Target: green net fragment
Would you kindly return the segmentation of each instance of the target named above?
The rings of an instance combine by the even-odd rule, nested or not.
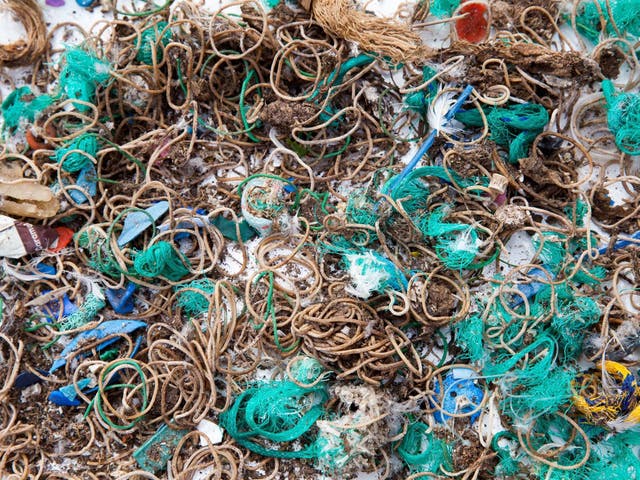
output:
[[[141,277],[154,278],[160,276],[172,281],[178,281],[190,273],[190,264],[189,260],[176,250],[173,245],[165,241],[160,241],[143,251],[138,253],[135,258],[133,267],[136,273]]]
[[[21,122],[32,123],[37,120],[43,111],[54,103],[54,97],[47,95],[36,96],[28,86],[23,86],[11,92],[2,103],[0,110],[2,114],[3,123],[3,130],[12,132],[20,126]]]
[[[79,100],[88,103],[94,103],[96,95],[96,90],[98,86],[103,86],[110,78],[111,66],[107,61],[100,59],[92,53],[85,50],[79,47],[69,47],[64,52],[61,59],[62,67],[59,79],[61,92],[67,98],[73,100]],[[86,112],[91,108],[86,105],[78,103],[73,103],[79,112]]]
[[[440,467],[442,467],[447,471],[452,471],[453,465],[450,448],[447,443],[439,439],[430,431],[428,426],[421,422],[417,422],[410,425],[398,448],[398,454],[410,468],[414,472],[419,472],[440,473]]]
[[[84,133],[57,149],[53,157],[57,163],[61,163],[64,171],[71,173],[75,173],[92,164],[95,159],[99,147],[96,135],[88,133]]]
[[[529,148],[535,139],[545,128],[550,119],[547,110],[540,104],[526,103],[503,107],[493,107],[485,114],[490,133],[490,139],[500,146],[507,148],[509,153],[508,158],[511,163],[515,163],[520,159],[527,157]],[[476,109],[457,113],[455,118],[468,126],[483,127],[482,115]]]
[[[86,297],[83,304],[77,311],[63,319],[60,323],[59,331],[66,331],[78,328],[90,322],[96,318],[98,314],[106,305],[106,303],[103,295],[98,295],[91,292]]]
[[[326,384],[321,383],[309,388],[304,388],[291,381],[276,381],[246,389],[237,397],[229,409],[222,413],[220,417],[221,425],[238,444],[259,455],[278,458],[286,458],[317,459],[322,451],[322,446],[313,430],[315,423],[326,413],[323,405],[328,399]],[[293,442],[299,444],[294,448]]]
[[[421,114],[426,115],[429,107],[432,102],[437,95],[438,91],[438,82],[433,81],[425,88],[421,90],[407,94],[404,98],[404,104],[408,109]],[[432,78],[437,74],[437,70],[427,65],[423,67],[423,82],[425,82]]]
[[[77,242],[79,247],[86,250],[89,254],[88,265],[92,268],[112,278],[120,278],[122,271],[113,253],[105,236],[100,234],[99,230],[94,228],[88,228],[79,232],[76,236]]]
[[[135,48],[137,49],[136,60],[148,65],[152,65],[155,51],[156,64],[162,62],[164,53],[164,47],[170,43],[172,38],[172,34],[171,30],[167,28],[168,23],[164,21],[160,21],[142,31],[140,35],[140,40],[136,39]]]
[[[595,44],[599,43],[602,36],[625,38],[632,40],[640,38],[640,18],[638,14],[638,0],[588,0],[580,3],[576,18],[576,27],[579,32]]]
[[[429,13],[437,17],[444,17],[451,16],[461,3],[461,0],[434,0],[430,2]]]
[[[404,273],[392,262],[373,250],[369,250],[362,252],[344,253],[343,260],[346,268],[351,278],[351,284],[348,288],[348,291],[361,298],[369,298],[373,292],[382,293],[389,289],[396,290],[405,290],[408,283]]]
[[[208,312],[210,303],[209,300],[210,295],[214,293],[215,289],[215,282],[208,278],[201,278],[188,283],[179,285],[175,287],[177,294],[177,306],[186,314],[187,318],[192,318]]]
[[[462,348],[465,353],[461,357],[466,357],[473,362],[478,362],[483,358],[484,354],[483,338],[484,332],[484,321],[480,315],[469,315],[468,317],[454,324],[455,337],[457,345]]]
[[[608,126],[615,138],[615,143],[621,151],[630,155],[640,155],[640,94],[636,93],[616,92],[613,82],[607,79],[602,82],[603,93],[606,101],[607,115]],[[640,18],[637,14],[636,17]]]

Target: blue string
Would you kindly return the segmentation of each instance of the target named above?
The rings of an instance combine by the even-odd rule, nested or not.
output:
[[[392,193],[397,187],[416,166],[433,144],[439,133],[438,129],[433,129],[425,141],[409,163],[405,167],[400,174],[391,180],[387,185],[386,190]],[[456,102],[445,115],[446,124],[456,115],[473,90],[473,86],[467,85]]]

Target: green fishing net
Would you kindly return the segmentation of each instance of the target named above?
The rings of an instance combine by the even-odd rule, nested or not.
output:
[[[515,163],[528,155],[528,150],[535,139],[545,128],[550,119],[547,111],[542,105],[530,103],[518,104],[505,107],[492,107],[485,112],[490,134],[489,138],[499,145],[509,150],[508,158],[511,163]],[[483,127],[483,121],[480,112],[476,110],[470,110],[456,114],[455,118],[468,126]]]
[[[291,381],[277,381],[246,389],[236,398],[231,407],[220,415],[221,425],[238,444],[260,455],[278,458],[301,458],[314,459],[319,457],[323,448],[312,430],[317,420],[325,414],[323,404],[329,399],[326,385],[322,383],[310,388],[304,388]],[[294,448],[293,442],[299,443],[299,448]]]
[[[451,447],[444,441],[437,438],[429,429],[428,425],[421,422],[417,422],[410,425],[397,450],[399,455],[410,468],[414,472],[422,472],[439,473],[441,465],[446,471],[452,471],[453,465],[451,454]]]
[[[189,260],[176,250],[173,245],[165,241],[159,241],[147,249],[137,254],[135,258],[133,267],[136,273],[141,277],[154,278],[161,276],[171,281],[177,281],[189,274],[189,267],[191,266]]]
[[[106,305],[105,300],[103,296],[99,296],[91,292],[86,297],[81,307],[72,314],[62,320],[59,329],[61,331],[65,331],[75,329],[92,321]]]
[[[577,30],[595,44],[599,43],[602,34],[606,33],[607,36],[624,38],[631,37],[630,40],[637,39],[640,35],[640,16],[638,16],[638,4],[637,0],[588,0],[580,3],[577,14],[576,21]]]
[[[99,147],[96,135],[88,133],[85,133],[68,142],[63,146],[56,149],[53,159],[58,163],[62,163],[62,169],[70,173],[75,173],[92,164],[92,159],[95,159]]]
[[[176,305],[186,314],[187,318],[191,318],[196,317],[209,311],[209,297],[215,290],[215,282],[208,278],[201,278],[188,283],[179,285],[174,288],[177,293],[177,301]]]
[[[62,67],[59,79],[62,94],[68,98],[74,100],[79,100],[89,103],[94,103],[96,95],[96,87],[106,84],[110,77],[110,65],[107,61],[100,59],[93,54],[79,47],[68,47],[62,55]],[[89,110],[88,106],[78,103],[74,103],[75,107],[81,112],[85,112]]]
[[[615,138],[615,143],[621,151],[630,155],[640,155],[640,94],[636,93],[616,92],[613,83],[609,79],[602,82],[603,93],[606,101],[608,126]],[[637,14],[636,18],[640,18]]]
[[[155,51],[156,64],[162,62],[164,53],[164,47],[169,44],[172,38],[172,34],[171,30],[167,28],[168,23],[164,21],[160,21],[142,31],[140,35],[140,40],[136,39],[135,48],[137,49],[136,60],[149,65],[153,65],[153,55]]]
[[[0,109],[4,123],[3,130],[11,132],[16,130],[22,121],[31,123],[35,121],[45,109],[52,105],[55,99],[52,96],[46,95],[35,96],[28,86],[23,86],[12,91],[1,104]]]
[[[434,0],[430,2],[429,13],[437,17],[442,17],[451,16],[461,3],[461,0]]]

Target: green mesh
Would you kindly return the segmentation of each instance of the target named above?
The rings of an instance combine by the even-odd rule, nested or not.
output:
[[[96,87],[103,85],[110,79],[110,63],[100,59],[93,54],[79,47],[68,47],[62,55],[62,68],[59,81],[62,92],[67,98],[74,100],[80,100],[89,103],[94,103],[96,95]],[[85,105],[75,103],[76,108],[83,113],[90,109]]]
[[[171,281],[178,281],[190,273],[190,264],[189,260],[177,251],[172,244],[164,241],[160,241],[143,251],[138,253],[135,258],[133,267],[135,271],[139,276],[149,278],[163,277]]]
[[[4,123],[3,130],[12,132],[23,122],[32,123],[41,115],[42,111],[52,105],[54,101],[54,97],[46,95],[35,96],[27,85],[16,89],[7,96],[0,107]]]
[[[88,251],[89,257],[88,265],[92,268],[112,278],[119,278],[121,274],[121,269],[116,260],[106,238],[98,234],[98,232],[92,228],[87,228],[76,234],[78,246]]]
[[[329,398],[326,385],[322,383],[310,388],[304,388],[291,381],[275,381],[244,390],[235,400],[229,409],[220,415],[221,425],[240,446],[260,455],[278,458],[304,458],[309,459],[318,458],[322,449],[322,444],[312,430],[317,420],[325,414],[323,405]],[[297,444],[295,449],[293,443]]]
[[[619,32],[622,38],[630,37],[631,41],[640,37],[640,16],[638,16],[638,0],[588,0],[582,2],[578,9],[578,14],[576,18],[576,27],[579,32],[595,44],[599,43],[602,34],[612,37],[618,37],[609,12],[609,8]],[[603,29],[602,20],[604,20],[604,32]]]
[[[209,296],[215,292],[215,282],[208,278],[198,279],[188,283],[176,286],[175,289],[178,293],[177,298],[177,306],[186,314],[188,318],[192,318],[208,312],[210,303]]]
[[[85,133],[67,143],[63,147],[59,147],[52,158],[58,163],[62,163],[62,169],[67,172],[71,173],[75,173],[92,164],[92,159],[95,159],[98,148],[98,141],[95,134]],[[67,153],[74,150],[79,150],[86,153],[86,155],[79,152]]]
[[[520,159],[525,158],[532,143],[535,139],[545,128],[549,120],[549,114],[543,106],[531,103],[513,105],[508,107],[494,107],[490,109],[486,117],[490,133],[490,139],[499,145],[508,149],[510,162],[515,163]],[[455,118],[468,126],[479,127],[483,126],[482,116],[476,109],[457,113]]]
[[[438,90],[438,83],[433,80],[425,89],[415,92],[407,94],[404,98],[404,103],[408,109],[424,115],[428,112],[428,109],[433,100],[437,96]],[[427,65],[423,67],[423,82],[426,82],[437,74],[437,70]]]
[[[429,13],[437,17],[442,17],[451,16],[461,3],[461,0],[434,0],[430,2],[430,6]]]
[[[105,300],[103,296],[99,296],[93,293],[89,293],[86,297],[83,304],[77,311],[65,318],[60,323],[59,331],[65,331],[75,329],[80,327],[94,320],[98,314],[106,305]]]
[[[542,232],[543,235],[535,234],[532,239],[532,243],[536,251],[540,251],[539,258],[545,268],[556,274],[563,270],[564,265],[567,254],[566,243],[566,236],[555,232]]]
[[[481,316],[477,315],[470,315],[470,316],[454,324],[455,337],[457,345],[463,349],[466,353],[466,357],[472,362],[479,362],[484,356],[483,338],[484,332],[484,323]]]
[[[615,143],[621,151],[630,155],[640,155],[640,94],[634,93],[616,92],[612,82],[607,79],[602,82],[603,91],[606,102],[608,126],[615,138]],[[640,20],[640,16],[636,12],[635,16]]]
[[[162,21],[149,27],[141,32],[140,41],[136,39],[135,48],[137,48],[136,60],[149,65],[153,65],[153,53],[155,49],[156,60],[159,64],[163,59],[164,51],[164,47],[171,42],[172,36],[171,30],[167,28],[168,22]]]
[[[452,471],[453,466],[450,446],[445,442],[435,437],[427,425],[421,422],[417,422],[410,425],[398,448],[398,454],[409,467],[412,472],[422,472],[439,473],[441,465],[446,471]]]
[[[550,311],[554,312],[550,324],[550,330],[556,339],[559,347],[558,353],[562,363],[575,359],[581,351],[584,336],[589,327],[597,323],[601,315],[600,309],[596,301],[589,297],[579,296],[564,282],[553,289],[549,286],[545,286],[535,295],[535,300],[531,305],[531,314],[535,317],[547,316]]]
[[[467,224],[449,223],[443,221],[448,214],[450,208],[446,206],[434,210],[426,219],[426,226],[423,222],[421,229],[426,236],[433,237],[437,239],[435,250],[438,257],[448,268],[456,270],[462,270],[472,266],[479,252],[479,241],[477,233],[474,228]]]

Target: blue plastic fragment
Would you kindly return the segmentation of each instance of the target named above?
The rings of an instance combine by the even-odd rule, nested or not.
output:
[[[62,313],[62,318],[69,316],[76,312],[79,308],[71,301],[66,293],[62,297],[63,306]],[[56,317],[59,313],[59,308],[60,308],[58,299],[54,299],[45,304],[45,313],[51,317]],[[47,294],[51,292],[51,290],[43,290],[43,294]]]
[[[121,248],[136,238],[148,228],[157,220],[165,214],[169,209],[169,201],[159,201],[143,211],[135,211],[127,215],[124,221],[123,229],[118,239],[118,246]]]
[[[78,406],[82,403],[80,399],[78,399],[78,394],[73,383],[50,393],[49,397],[49,401],[59,406]],[[91,381],[90,379],[81,379],[77,385],[81,392],[88,386]]]
[[[76,2],[79,6],[84,7],[89,7],[96,1],[94,0],[76,0]]]
[[[153,473],[164,470],[168,461],[172,456],[175,448],[183,437],[190,431],[188,430],[177,430],[169,428],[167,424],[163,424],[152,437],[148,440],[134,452],[133,456],[141,468],[149,472]]]
[[[533,282],[518,285],[517,288],[528,299],[537,294],[547,283],[532,281]],[[529,276],[543,280],[547,282],[552,281],[556,278],[551,272],[546,272],[538,268],[533,268],[528,273]],[[513,309],[525,302],[523,296],[517,295],[510,304],[510,308]]]
[[[50,275],[52,276],[56,275],[57,272],[55,267],[54,267],[41,262],[36,265],[36,269],[40,272],[46,275]]]
[[[16,378],[13,385],[14,388],[23,389],[43,381],[41,377],[31,372],[26,371],[19,374]],[[47,376],[48,372],[39,369],[37,370],[42,376]]]
[[[484,392],[475,382],[476,372],[467,368],[453,368],[446,376],[443,381],[443,394],[440,398],[440,382],[435,382],[434,390],[442,408],[442,411],[438,409],[434,414],[434,419],[439,423],[444,423],[451,417],[445,413],[458,414],[463,414],[477,411],[470,416],[471,425],[480,417],[480,411],[479,407],[484,396]]]
[[[285,185],[284,190],[284,191],[288,193],[292,193],[296,191],[298,189],[294,186],[296,185],[290,184],[289,183]],[[292,182],[296,181],[294,177],[289,177],[288,181],[289,180]]]
[[[137,287],[135,283],[129,282],[126,289],[107,289],[105,292],[105,297],[115,312],[121,315],[127,315],[133,312],[134,308],[134,299],[133,295]]]
[[[84,190],[93,198],[97,193],[97,173],[93,164],[91,164],[83,168],[80,172],[75,184]],[[77,204],[82,204],[88,202],[88,198],[86,196],[81,190],[73,189],[68,189],[69,195]]]
[[[104,322],[94,329],[82,332],[75,336],[64,349],[53,363],[49,371],[50,374],[66,364],[68,356],[84,345],[111,335],[126,334],[147,326],[145,322],[134,320],[121,320],[113,320]],[[98,352],[119,340],[117,336],[99,344],[96,348]]]

